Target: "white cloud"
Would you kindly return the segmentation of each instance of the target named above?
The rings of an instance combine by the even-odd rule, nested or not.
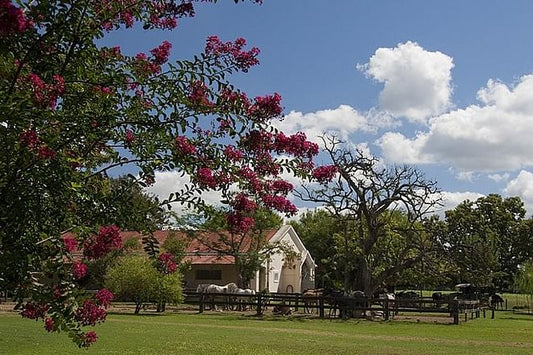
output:
[[[522,170],[515,179],[509,181],[503,192],[508,196],[517,196],[521,198],[526,208],[530,214],[533,213],[533,173],[523,170]]]
[[[398,44],[396,48],[378,48],[367,64],[356,66],[368,76],[379,82],[384,83],[384,87],[379,97],[380,109],[387,111],[396,116],[404,116],[413,121],[425,123],[427,118],[447,111],[451,106],[450,98],[452,93],[451,78],[451,71],[454,66],[452,58],[440,52],[433,52],[427,51],[416,43],[410,41]]]
[[[429,128],[427,132],[421,133],[410,139],[398,133],[387,133],[376,142],[381,148],[386,159],[396,162],[417,163],[447,163],[461,171],[479,172],[506,171],[514,170],[533,165],[533,140],[530,136],[533,131],[533,75],[527,75],[522,77],[514,87],[510,88],[503,84],[489,80],[486,87],[479,90],[478,97],[483,105],[472,105],[462,109],[458,109],[429,120]]]
[[[184,188],[186,184],[190,184],[190,177],[187,175],[181,176],[181,173],[174,171],[167,171],[163,172],[155,172],[155,182],[152,186],[145,188],[145,191],[156,196],[161,200],[169,199],[168,198],[170,194],[178,192]],[[206,202],[212,205],[220,205],[222,195],[217,191],[203,192],[201,196]],[[186,207],[178,203],[174,203],[172,206],[173,211],[179,214],[187,213]]]
[[[423,149],[427,139],[427,134],[420,134],[414,139],[410,139],[398,132],[386,132],[381,138],[376,141],[376,144],[381,147],[383,155],[387,161],[396,163],[417,164],[431,163],[434,159],[429,155],[424,153]]]
[[[347,105],[341,105],[337,108],[323,110],[307,113],[292,111],[283,118],[283,120],[272,122],[275,127],[286,134],[293,134],[299,131],[304,132],[309,140],[314,142],[321,143],[320,137],[325,133],[332,134],[343,140],[347,141],[350,134],[357,131],[370,132],[376,132],[377,128],[389,127],[393,127],[396,123],[391,116],[381,112],[371,111],[367,113],[362,113]]]
[[[487,177],[492,180],[498,183],[501,182],[507,181],[509,179],[510,175],[509,173],[506,173],[502,174],[488,174]]]
[[[445,192],[447,191],[439,193],[442,199],[442,205],[440,208],[436,209],[435,213],[442,217],[444,217],[445,212],[449,210],[453,209],[458,205],[466,200],[474,201],[481,197],[484,197],[484,195],[479,193],[473,192]]]

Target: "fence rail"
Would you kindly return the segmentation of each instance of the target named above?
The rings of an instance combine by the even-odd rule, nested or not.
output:
[[[467,321],[481,316],[486,317],[486,311],[491,311],[491,317],[494,318],[494,308],[489,308],[477,300],[448,300],[436,301],[430,298],[402,299],[390,299],[341,296],[334,297],[330,296],[321,296],[307,297],[298,293],[260,293],[253,295],[224,294],[208,293],[186,292],[184,303],[198,306],[201,314],[206,308],[213,309],[220,308],[234,310],[255,310],[257,315],[262,315],[268,308],[272,308],[274,312],[284,313],[288,310],[301,311],[308,313],[315,313],[322,318],[328,317],[351,318],[366,317],[369,313],[380,315],[386,320],[400,313],[426,313],[449,314],[453,319],[454,324],[459,324],[461,320]]]

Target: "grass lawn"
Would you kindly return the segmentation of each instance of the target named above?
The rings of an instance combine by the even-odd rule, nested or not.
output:
[[[231,315],[220,313],[193,314],[169,313],[162,315],[139,315],[110,314],[105,324],[95,327],[100,339],[88,350],[80,350],[63,334],[49,334],[44,331],[42,322],[28,321],[13,313],[0,314],[0,354],[220,354],[429,354],[533,354],[533,316],[515,315],[509,312],[499,312],[496,319],[482,318],[457,325],[451,325],[394,321],[388,322],[324,320],[318,319],[304,319],[268,316],[262,319],[251,316]]]

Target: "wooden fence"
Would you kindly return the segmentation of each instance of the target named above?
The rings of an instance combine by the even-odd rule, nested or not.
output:
[[[490,310],[492,319],[494,316],[494,309],[483,305],[478,300],[464,300],[436,301],[430,298],[398,299],[394,300],[358,297],[339,296],[335,297],[329,296],[305,297],[298,293],[258,293],[253,295],[216,294],[208,293],[185,292],[184,304],[198,305],[200,314],[206,309],[215,309],[219,308],[238,311],[245,310],[254,310],[257,315],[261,315],[268,309],[284,314],[288,310],[316,314],[321,318],[358,318],[376,314],[388,320],[400,313],[423,313],[449,314],[455,324],[482,316],[486,318],[486,312]]]

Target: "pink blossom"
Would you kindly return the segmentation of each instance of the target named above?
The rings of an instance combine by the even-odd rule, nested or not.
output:
[[[99,290],[98,290],[94,297],[97,303],[98,304],[106,308],[110,305],[111,301],[115,298],[112,292],[104,288]]]
[[[72,237],[66,236],[63,240],[64,245],[67,252],[71,253],[75,249],[77,245],[77,241]]]
[[[259,63],[257,57],[260,52],[258,48],[254,47],[248,51],[243,51],[242,49],[246,44],[246,40],[242,38],[238,38],[233,42],[222,42],[218,36],[209,36],[206,41],[205,54],[213,56],[215,59],[224,58],[228,65],[234,66],[244,72],[247,72],[249,68]]]
[[[274,192],[286,194],[293,190],[293,188],[294,188],[292,184],[286,181],[282,180],[275,180],[277,181],[273,181],[270,185],[270,189]]]
[[[224,155],[230,160],[236,162],[240,161],[243,157],[243,152],[233,146],[229,145],[225,147],[224,151]]]
[[[177,269],[177,265],[175,261],[175,257],[172,253],[168,252],[167,252],[160,254],[158,258],[159,265],[159,269],[162,273],[166,274],[170,274],[176,271]]]
[[[236,196],[233,202],[233,207],[236,211],[248,213],[251,213],[256,210],[258,206],[257,205],[254,201],[250,200],[247,196],[241,193]]]
[[[40,318],[44,318],[45,315],[49,308],[48,304],[43,303],[39,304],[34,303],[32,302],[28,302],[23,308],[21,315],[23,318],[36,319]]]
[[[48,317],[44,320],[45,325],[44,326],[47,331],[50,332],[54,330],[54,322],[52,318]]]
[[[29,130],[25,130],[20,134],[19,139],[20,144],[27,147],[31,150],[35,150],[38,146],[39,142],[39,137],[37,133],[34,129],[27,129]]]
[[[206,84],[202,81],[193,81],[189,86],[189,99],[193,105],[197,106],[210,108],[214,106],[212,102],[210,102],[207,96],[208,94],[208,90]]]
[[[177,151],[181,154],[184,155],[190,155],[195,153],[196,151],[196,147],[191,143],[187,137],[183,136],[177,136],[175,139],[175,143]]]
[[[248,115],[258,122],[264,122],[269,119],[280,116],[282,112],[281,101],[281,97],[278,93],[274,93],[274,95],[267,95],[263,97],[256,97],[253,104],[249,107],[248,111]]]
[[[328,165],[324,166],[320,166],[316,168],[312,171],[312,177],[317,180],[321,183],[326,183],[332,180],[338,171],[338,168],[334,165]]]
[[[212,188],[216,188],[217,184],[217,183],[213,175],[213,173],[211,169],[207,168],[199,168],[197,172],[197,179],[200,184],[207,187]]]
[[[93,331],[90,331],[82,335],[82,346],[88,346],[92,343],[96,342],[97,338],[97,334]]]
[[[126,129],[125,134],[126,145],[131,146],[135,138],[133,133],[130,129]]]
[[[294,214],[298,211],[295,205],[283,196],[275,195],[271,195],[267,194],[267,195],[262,196],[262,200],[265,206],[273,208],[281,212],[289,214]]]
[[[11,34],[23,32],[24,31],[32,26],[31,20],[26,19],[24,13],[21,9],[16,7],[8,0],[0,0],[0,36],[6,36]]]
[[[155,48],[150,51],[151,53],[154,57],[154,63],[158,65],[161,65],[168,61],[169,53],[170,55],[170,50],[172,46],[171,43],[165,40],[166,41],[163,41],[161,45]]]
[[[75,313],[75,317],[77,321],[81,323],[81,325],[85,326],[92,325],[96,325],[97,323],[105,321],[107,314],[104,308],[102,308],[97,305],[91,300],[85,300],[82,306],[77,309]]]
[[[72,273],[75,278],[79,280],[83,278],[86,275],[87,271],[87,265],[83,264],[85,263],[78,262],[74,262],[72,265]]]
[[[90,237],[85,241],[84,246],[84,253],[88,258],[93,259],[97,259],[105,255],[112,250],[121,248],[122,243],[119,228],[113,225],[109,226],[102,226],[98,234]]]
[[[39,158],[43,160],[47,160],[55,158],[56,154],[55,150],[54,150],[50,148],[45,145],[43,145],[39,147],[38,154]]]
[[[230,213],[226,216],[226,220],[228,225],[229,230],[233,233],[245,234],[249,232],[255,225],[255,221],[252,217],[245,216],[238,212],[233,212],[235,213]]]

